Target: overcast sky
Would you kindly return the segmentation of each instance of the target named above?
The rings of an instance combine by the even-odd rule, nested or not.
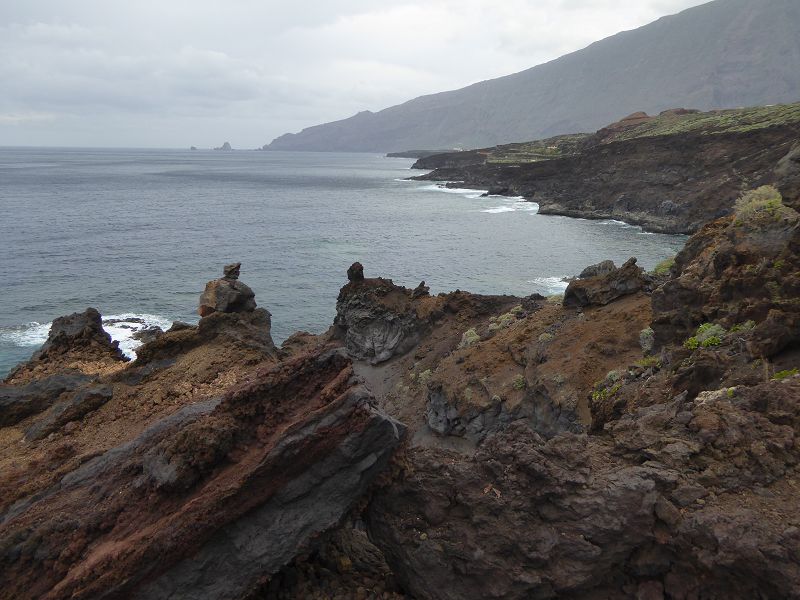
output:
[[[623,30],[632,29],[707,0],[437,0],[153,0],[10,0],[0,2],[0,145],[175,147],[219,145],[226,140],[239,149],[261,146],[282,133],[349,116],[363,109],[378,110],[423,94],[447,90],[532,67]]]

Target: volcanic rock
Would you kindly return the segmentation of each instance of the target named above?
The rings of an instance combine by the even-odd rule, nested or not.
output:
[[[767,358],[800,340],[800,309],[796,301],[800,292],[800,215],[787,207],[788,220],[776,220],[770,217],[766,221],[744,222],[733,216],[710,223],[688,241],[683,250],[676,256],[674,271],[677,275],[653,292],[654,329],[657,346],[669,343],[682,344],[701,324],[717,322],[727,329],[751,321],[758,325],[746,336],[751,353],[758,358]]]
[[[647,283],[643,269],[636,265],[636,258],[631,258],[622,267],[609,270],[614,264],[602,263],[588,268],[582,273],[580,278],[571,282],[568,286],[564,296],[564,306],[571,307],[603,306],[623,296],[632,294],[644,288]],[[587,272],[597,274],[584,277]]]
[[[794,210],[800,210],[800,145],[797,145],[779,162],[775,170],[776,178],[776,186],[783,196],[784,203],[796,209]]]
[[[208,282],[200,299],[198,312],[202,318],[215,312],[230,313],[240,313],[251,312],[256,309],[255,295],[251,288],[238,280],[240,263],[224,266],[224,273],[223,278]]]
[[[425,285],[425,281],[422,281],[412,292],[412,299],[416,299],[424,297],[429,295],[430,290],[429,286]]]
[[[780,506],[795,492],[782,478],[800,459],[795,433],[800,425],[800,378],[787,385],[774,382],[738,392],[731,401],[724,392],[710,394],[695,402],[679,399],[637,411],[610,427],[610,438],[565,433],[546,441],[521,421],[488,438],[473,456],[432,448],[414,448],[407,453],[407,474],[378,493],[367,513],[371,537],[384,552],[397,577],[416,598],[433,600],[559,598],[631,598],[658,581],[670,598],[687,598],[701,591],[707,598],[796,598],[800,577],[797,560],[800,531],[772,522],[771,510],[793,521],[791,506]],[[773,486],[771,496],[761,496],[753,490],[759,486]],[[767,556],[747,548],[773,548]],[[743,457],[735,465],[726,459],[731,454]],[[743,450],[754,445],[760,449],[754,454]]]
[[[47,340],[32,356],[28,362],[19,365],[11,371],[4,381],[8,383],[23,384],[39,379],[71,372],[79,372],[88,373],[121,366],[127,359],[120,350],[116,341],[112,341],[111,337],[103,328],[101,315],[95,308],[89,308],[85,311],[57,318],[52,323]]]
[[[349,267],[347,271],[347,275],[348,281],[352,283],[359,282],[364,280],[363,265],[359,262],[355,262]]]
[[[608,274],[616,270],[617,268],[614,262],[610,260],[606,260],[597,264],[586,267],[579,275],[577,279],[586,279]]]
[[[363,268],[359,262],[348,268],[349,283],[341,289],[337,301],[337,312],[334,324],[334,336],[343,341],[351,357],[375,364],[382,363],[397,355],[402,355],[418,343],[430,320],[420,312],[420,299],[414,299],[412,291],[394,284],[390,279],[363,279]]]
[[[40,412],[54,404],[63,393],[72,391],[91,381],[91,377],[77,372],[71,373],[62,373],[35,380],[23,385],[0,384],[0,427],[13,425],[29,416]]]
[[[96,598],[102,596],[149,598],[239,598],[247,595],[299,553],[312,549],[320,535],[338,524],[383,469],[400,440],[404,428],[375,409],[370,393],[354,379],[348,358],[339,350],[302,356],[276,367],[266,367],[224,396],[189,405],[134,433],[126,442],[82,463],[50,485],[4,511],[0,519],[0,568],[6,580],[0,598]]]

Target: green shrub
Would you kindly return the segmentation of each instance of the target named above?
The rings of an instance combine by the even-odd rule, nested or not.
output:
[[[721,345],[722,341],[718,336],[712,336],[705,339],[701,342],[701,346],[705,348],[711,347],[715,347]]]
[[[475,328],[471,328],[464,333],[461,341],[458,348],[465,348],[471,346],[480,341],[480,337],[477,332]]]
[[[512,382],[513,389],[518,390],[522,390],[527,387],[527,383],[523,375],[517,375]]]
[[[508,327],[513,324],[516,320],[516,315],[510,312],[493,319],[493,321],[489,326],[489,331],[497,331]]]
[[[671,270],[675,263],[675,257],[671,257],[662,261],[657,264],[653,270],[653,274],[658,275],[664,275],[670,273]]]
[[[555,336],[551,333],[545,332],[538,336],[538,341],[541,343],[545,343],[553,340]]]
[[[524,309],[522,305],[517,305],[511,309],[510,314],[517,316],[521,315],[524,311]]]
[[[661,368],[661,362],[659,358],[654,356],[650,356],[636,362],[635,365],[642,368]]]
[[[547,297],[546,302],[549,304],[559,304],[563,303],[564,298],[564,294],[557,294]]]
[[[763,186],[745,193],[735,202],[736,225],[750,224],[761,225],[773,222],[780,222],[786,219],[797,220],[798,214],[795,210],[783,204],[780,192],[774,186]]]
[[[800,374],[800,369],[794,368],[795,369],[785,370],[775,373],[772,379],[779,381]]]
[[[727,332],[723,327],[717,324],[707,323],[702,325],[697,329],[696,334],[688,339],[684,343],[684,347],[691,350],[701,347],[707,348],[721,345],[723,339]]]
[[[743,323],[734,325],[730,330],[731,333],[735,333],[745,331],[749,331],[755,328],[756,324],[753,320],[749,320]]]

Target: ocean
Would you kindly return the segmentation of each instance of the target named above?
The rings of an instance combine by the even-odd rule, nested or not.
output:
[[[368,154],[231,151],[17,148],[0,148],[0,276],[4,284],[0,300],[0,377],[31,355],[45,339],[53,318],[94,306],[108,319],[120,321],[106,327],[127,353],[134,357],[136,344],[130,335],[138,328],[152,324],[167,328],[173,320],[196,322],[197,301],[206,281],[219,277],[225,263],[242,262],[241,280],[254,289],[258,304],[273,314],[273,336],[278,344],[296,330],[323,332],[333,321],[337,292],[346,281],[346,269],[355,260],[364,263],[366,277],[382,276],[412,288],[424,279],[434,294],[459,289],[480,293],[525,295],[560,293],[567,287],[562,279],[579,273],[583,267],[610,258],[619,264],[633,255],[647,269],[680,250],[686,237],[644,233],[640,228],[615,221],[595,221],[537,214],[537,205],[513,198],[483,197],[477,190],[444,189],[435,183],[406,181],[413,161]]]

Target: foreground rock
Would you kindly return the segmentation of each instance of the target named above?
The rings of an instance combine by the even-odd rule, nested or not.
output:
[[[610,437],[564,434],[546,441],[520,421],[487,440],[474,456],[420,447],[409,452],[407,474],[377,496],[369,511],[370,532],[404,585],[417,599],[642,598],[797,598],[800,587],[800,530],[797,515],[796,484],[789,482],[800,457],[795,433],[800,425],[800,379],[789,384],[773,383],[737,393],[731,401],[724,393],[706,396],[694,402],[679,399],[632,414],[610,428]],[[742,458],[732,465],[726,457],[735,454]]]
[[[310,545],[318,535],[337,524],[386,464],[400,438],[402,427],[371,407],[371,396],[353,377],[349,361],[341,352],[329,351],[256,372],[250,380],[221,397],[190,405],[153,423],[137,435],[65,474],[58,482],[6,508],[0,529],[0,563],[6,582],[1,597],[94,598],[107,595],[144,598],[240,598]]]

